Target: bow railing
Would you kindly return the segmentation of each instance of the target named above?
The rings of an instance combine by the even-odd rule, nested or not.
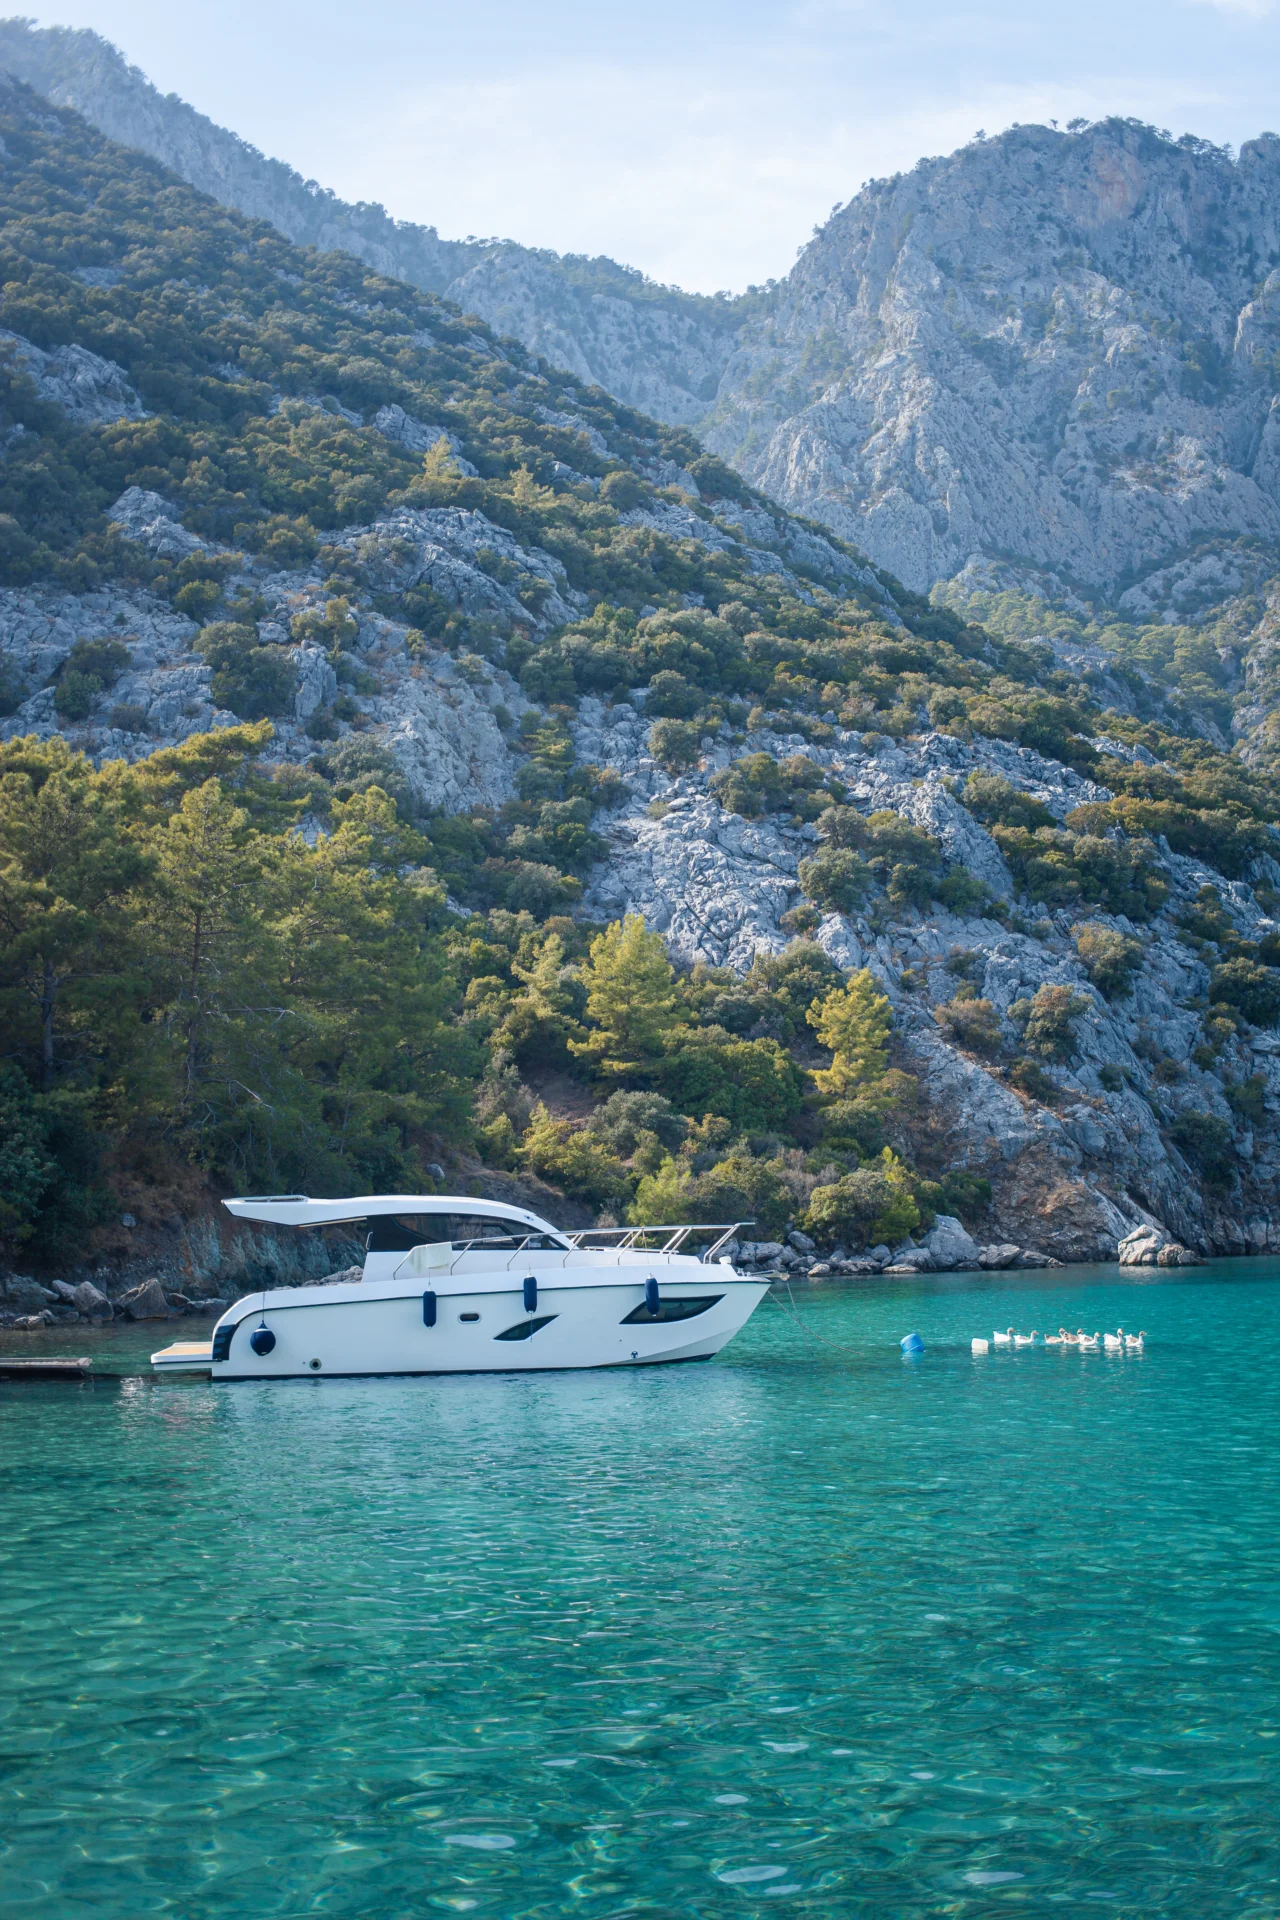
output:
[[[635,1249],[670,1255],[682,1250],[691,1235],[712,1234],[719,1236],[697,1256],[704,1263],[710,1263],[741,1229],[753,1225],[752,1220],[729,1223],[688,1223],[607,1228],[589,1228],[565,1234],[566,1241],[576,1250],[588,1250],[593,1243],[619,1251]]]

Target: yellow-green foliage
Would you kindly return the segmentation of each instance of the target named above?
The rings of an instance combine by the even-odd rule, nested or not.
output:
[[[1116,930],[1091,922],[1072,929],[1078,954],[1092,982],[1108,999],[1118,998],[1132,991],[1133,976],[1143,963],[1141,942]]]
[[[535,1108],[519,1149],[519,1159],[529,1170],[556,1185],[574,1197],[597,1203],[619,1196],[627,1187],[626,1171],[615,1155],[590,1130],[553,1119],[541,1102]]]
[[[845,986],[832,992],[809,1009],[808,1020],[821,1044],[832,1053],[831,1067],[815,1071],[814,1078],[821,1091],[834,1097],[849,1096],[881,1078],[888,1063],[887,1043],[892,1019],[890,1004],[867,968],[851,975]]]
[[[818,1187],[811,1194],[804,1225],[821,1245],[828,1247],[839,1241],[869,1244],[884,1242],[891,1247],[921,1224],[921,1215],[906,1167],[888,1147],[876,1160],[845,1175],[832,1184]]]
[[[674,972],[661,936],[646,930],[642,915],[629,915],[592,940],[588,962],[581,972],[586,989],[586,1014],[592,1030],[584,1040],[571,1042],[572,1050],[603,1074],[613,1077],[642,1074],[653,1069],[662,1058],[669,1034],[688,1019],[676,989]]]

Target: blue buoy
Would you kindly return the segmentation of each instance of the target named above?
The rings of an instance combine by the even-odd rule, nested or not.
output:
[[[422,1303],[422,1316],[424,1327],[435,1327],[437,1319],[437,1296],[433,1290],[427,1290],[423,1292]]]
[[[538,1292],[536,1276],[529,1276],[524,1279],[523,1286],[523,1304],[526,1313],[531,1315],[535,1313],[537,1308]]]
[[[250,1335],[250,1345],[253,1352],[260,1357],[268,1355],[272,1352],[276,1344],[276,1336],[267,1326],[261,1325]]]
[[[650,1276],[645,1282],[645,1306],[650,1313],[655,1315],[659,1312],[660,1302],[659,1286],[656,1277]]]
[[[904,1355],[921,1355],[925,1350],[924,1342],[918,1332],[913,1332],[902,1338],[900,1345]]]

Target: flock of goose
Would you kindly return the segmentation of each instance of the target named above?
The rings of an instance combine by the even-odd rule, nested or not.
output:
[[[1061,1327],[1056,1335],[1045,1334],[1042,1341],[1045,1346],[1072,1346],[1082,1351],[1139,1352],[1144,1350],[1145,1334],[1142,1330],[1133,1335],[1120,1328],[1114,1332],[1088,1334],[1082,1328],[1073,1333]],[[992,1346],[1021,1348],[1034,1346],[1040,1337],[1035,1330],[1023,1335],[1011,1327],[1003,1331],[995,1330],[990,1340],[976,1336],[971,1342],[973,1353],[987,1353]]]

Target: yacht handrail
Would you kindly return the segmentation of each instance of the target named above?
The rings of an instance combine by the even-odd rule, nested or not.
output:
[[[589,1228],[567,1233],[565,1237],[572,1248],[582,1251],[584,1242],[591,1238],[616,1241],[618,1251],[635,1249],[643,1236],[664,1234],[670,1237],[660,1246],[651,1250],[657,1253],[668,1255],[678,1252],[690,1234],[711,1232],[720,1235],[699,1257],[703,1263],[709,1263],[742,1227],[753,1225],[751,1219],[729,1223],[692,1223],[632,1226],[624,1228]]]

